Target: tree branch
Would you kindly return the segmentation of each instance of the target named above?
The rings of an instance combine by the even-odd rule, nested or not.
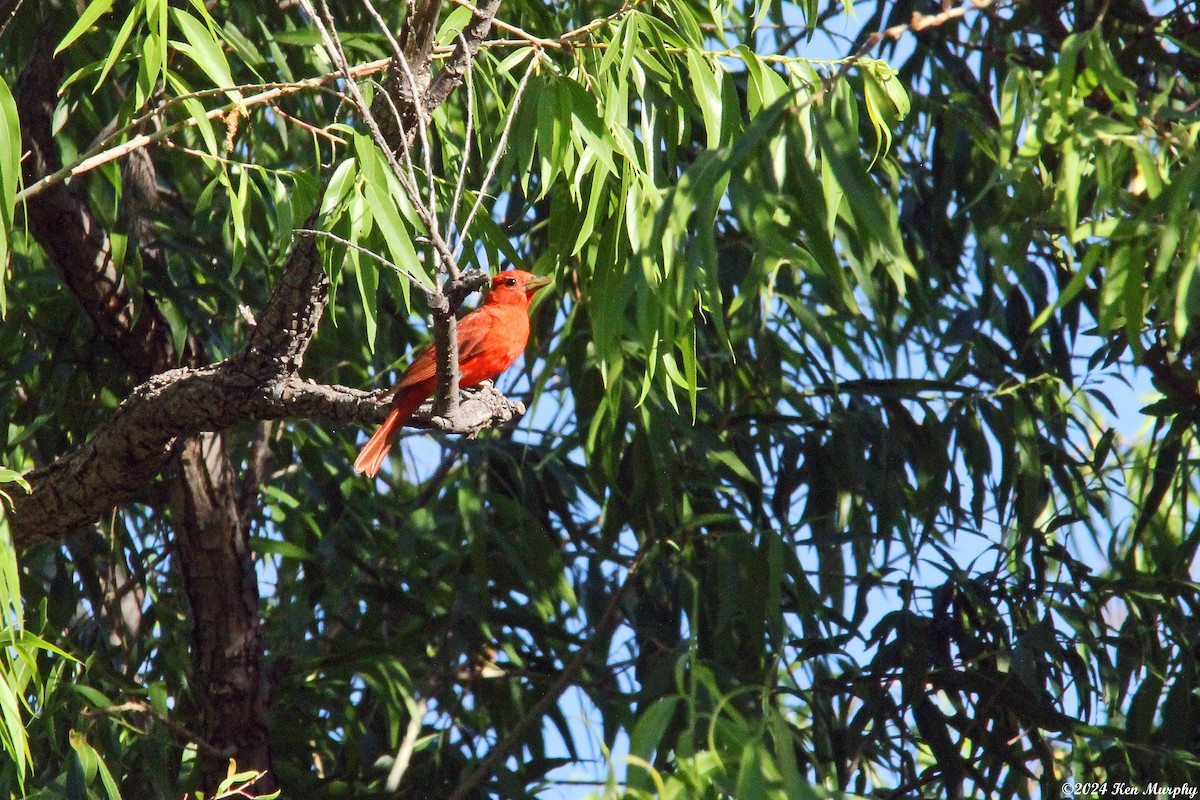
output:
[[[304,354],[328,302],[328,280],[313,236],[297,237],[287,264],[279,283],[275,288],[249,340],[244,356],[252,372],[263,379],[292,376],[301,368]],[[304,227],[315,227],[315,214]]]
[[[425,96],[427,108],[434,108],[441,104],[463,80],[469,62],[475,57],[482,42],[487,36],[500,4],[500,0],[487,0],[474,8],[471,19],[459,38],[454,51],[443,67],[431,80]]]
[[[169,328],[146,307],[135,317],[132,302],[108,256],[107,239],[66,187],[52,182],[28,200],[32,225],[64,226],[72,220],[55,216],[52,210],[62,206],[77,216],[71,230],[80,230],[79,240],[94,244],[54,256],[87,260],[63,272],[82,276],[77,294],[108,339],[127,350],[143,382],[83,447],[28,475],[32,494],[16,497],[11,518],[15,542],[21,548],[63,535],[94,520],[133,495],[161,471],[176,439],[222,430],[239,422],[274,419],[313,419],[332,424],[376,424],[385,418],[389,405],[385,395],[336,386],[322,386],[295,377],[328,301],[328,281],[313,237],[300,237],[243,353],[212,366],[178,369],[152,374],[176,360],[163,342],[170,342]],[[439,418],[423,407],[416,422],[440,431],[472,435],[485,428],[499,425],[525,413],[522,403],[509,401],[489,384],[466,399],[455,414]],[[35,133],[44,126],[47,137],[55,83],[48,55],[42,55],[46,63],[29,70],[28,111],[21,116]],[[52,169],[53,142],[30,138],[27,168],[44,170],[30,175],[34,180]],[[425,43],[412,62],[428,71],[433,34],[424,29],[400,36],[406,52],[418,42]],[[451,309],[477,285],[479,276],[466,276],[448,285],[441,300]],[[464,58],[487,32],[481,21],[465,37]],[[441,79],[439,102],[463,79],[460,73]],[[420,3],[412,21],[437,18],[426,13],[442,3]],[[35,201],[51,211],[34,220]],[[53,235],[38,238],[53,248]],[[158,326],[148,332],[136,327],[143,324]]]
[[[368,392],[344,386],[319,384],[294,377],[265,384],[246,371],[242,359],[233,359],[210,367],[177,369],[157,376],[138,387],[109,421],[81,448],[26,476],[34,490],[30,495],[15,495],[10,517],[16,546],[22,549],[38,542],[62,536],[93,521],[134,494],[161,471],[176,439],[224,429],[249,420],[308,419],[334,425],[374,425],[384,421],[390,408],[389,392]],[[493,387],[487,384],[464,398],[459,415],[453,421],[433,416],[427,403],[413,420],[422,427],[468,436],[505,423],[525,413],[522,403],[510,401]]]

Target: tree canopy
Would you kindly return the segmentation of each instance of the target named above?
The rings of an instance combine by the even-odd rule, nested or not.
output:
[[[964,5],[893,0],[561,0],[16,1],[0,12],[0,393],[0,557],[0,793],[45,797],[166,798],[280,792],[284,797],[553,798],[1053,797],[1069,782],[1200,782],[1196,431],[1200,422],[1200,19],[1191,4],[1134,0],[974,0]],[[555,278],[534,307],[526,358],[491,386],[458,392],[455,321],[490,275],[510,266]],[[433,339],[441,360],[438,391],[376,481],[350,470],[362,434],[387,416],[390,387],[417,347]]]

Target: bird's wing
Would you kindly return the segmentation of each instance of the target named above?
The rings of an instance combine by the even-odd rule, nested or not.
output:
[[[459,365],[481,354],[485,348],[486,343],[492,338],[491,334],[499,319],[496,309],[490,306],[482,306],[459,321],[457,329],[459,348]]]
[[[466,361],[482,352],[489,333],[496,322],[496,316],[491,307],[483,306],[473,311],[458,321],[457,330],[459,346],[459,363]],[[400,390],[418,384],[434,380],[436,376],[436,348],[431,343],[420,350],[396,385],[396,389]]]
[[[395,388],[397,392],[414,385],[431,380],[436,376],[436,352],[432,343],[425,346],[417,352],[409,366],[401,376]]]

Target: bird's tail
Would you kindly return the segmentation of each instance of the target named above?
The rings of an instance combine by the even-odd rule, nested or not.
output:
[[[354,464],[354,473],[366,473],[368,477],[374,478],[391,448],[399,430],[409,419],[424,399],[418,394],[414,396],[406,394],[398,398],[388,417],[362,448]]]

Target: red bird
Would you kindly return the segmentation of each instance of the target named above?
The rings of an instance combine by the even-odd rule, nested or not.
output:
[[[551,283],[549,278],[535,276],[523,270],[511,270],[495,275],[483,305],[457,321],[461,387],[471,387],[496,377],[510,366],[525,350],[530,330],[528,308],[533,297],[539,289]],[[397,385],[389,416],[361,450],[354,465],[354,471],[375,477],[398,432],[422,403],[432,395],[436,385],[436,350],[431,344],[418,352]]]

